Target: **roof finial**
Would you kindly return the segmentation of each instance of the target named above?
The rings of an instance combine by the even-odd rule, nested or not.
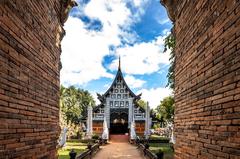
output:
[[[120,71],[121,67],[121,59],[119,54],[119,63],[118,68]]]

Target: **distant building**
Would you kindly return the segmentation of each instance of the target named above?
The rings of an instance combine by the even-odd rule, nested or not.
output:
[[[115,79],[110,87],[103,95],[97,94],[99,99],[101,103],[93,109],[93,123],[92,125],[93,129],[93,133],[100,134],[102,133],[104,116],[106,117],[107,123],[109,130],[110,134],[122,134],[129,133],[129,129],[132,121],[135,120],[135,130],[138,135],[143,135],[145,127],[145,110],[138,105],[137,102],[141,98],[141,94],[135,95],[128,86],[123,77],[121,70],[120,57],[119,59],[119,64],[117,73]]]

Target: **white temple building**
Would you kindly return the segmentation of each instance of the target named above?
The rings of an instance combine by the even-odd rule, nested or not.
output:
[[[141,99],[141,94],[137,95],[132,92],[125,81],[123,75],[121,71],[121,63],[119,57],[119,64],[117,73],[115,78],[109,89],[105,93],[101,95],[97,94],[101,104],[93,108],[92,112],[87,112],[93,114],[89,116],[87,123],[91,126],[87,132],[101,135],[103,132],[103,123],[105,118],[107,125],[110,134],[129,134],[129,133],[133,119],[135,123],[135,130],[137,135],[141,135],[145,134],[149,132],[149,128],[151,124],[150,115],[150,111],[149,106],[146,110],[139,106],[137,102]],[[88,123],[92,121],[92,124]]]

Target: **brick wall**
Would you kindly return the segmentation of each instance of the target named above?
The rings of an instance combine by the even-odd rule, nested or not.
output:
[[[23,0],[1,0],[0,3],[0,158],[55,158],[57,141],[59,133],[59,104],[58,106],[59,92],[60,48],[59,43],[61,35],[62,29],[60,22],[60,1],[56,0]]]
[[[184,0],[182,1],[172,1],[164,2],[168,9],[170,17],[175,21],[176,48],[176,65],[175,72],[176,78],[175,99],[176,103],[175,120],[175,130],[176,138],[175,155],[176,159],[201,158],[218,158],[235,159],[240,158],[240,1],[234,0],[211,0],[189,1]]]

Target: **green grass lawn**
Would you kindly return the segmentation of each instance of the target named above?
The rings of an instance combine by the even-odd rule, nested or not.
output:
[[[77,152],[77,155],[84,151],[87,147],[87,143],[82,143],[78,141],[80,140],[69,140],[68,142],[67,140],[66,146],[63,148],[58,150],[58,159],[69,159],[69,152],[72,150],[70,149],[74,149],[75,152]]]
[[[149,148],[153,153],[157,153],[160,149],[161,150],[164,152],[164,159],[173,159],[173,155],[174,153],[172,149],[171,148],[169,143],[149,143],[150,147]],[[163,140],[167,139],[168,138],[156,135],[151,135],[150,139]]]
[[[151,134],[150,139],[160,140],[164,140],[168,138],[166,137],[165,137],[157,135],[152,135]]]

